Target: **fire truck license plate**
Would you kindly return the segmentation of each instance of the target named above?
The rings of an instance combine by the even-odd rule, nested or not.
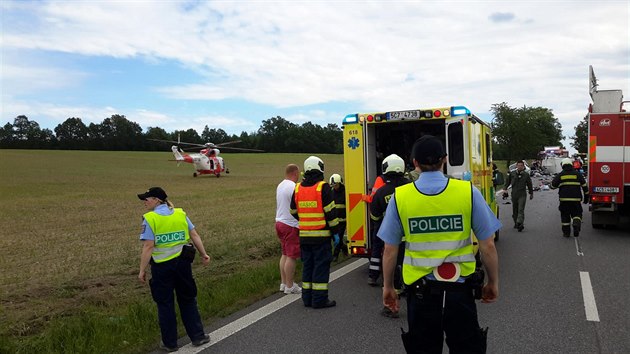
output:
[[[419,119],[420,117],[420,111],[418,110],[413,110],[411,111],[402,111],[390,112],[390,118],[391,120],[395,120],[400,119],[400,120],[405,119]]]
[[[594,190],[592,190],[596,193],[617,193],[619,192],[619,188],[617,187],[594,187]]]

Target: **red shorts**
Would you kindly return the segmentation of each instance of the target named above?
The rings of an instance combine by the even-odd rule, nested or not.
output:
[[[282,250],[282,254],[287,256],[293,259],[300,259],[299,229],[285,224],[281,222],[276,222],[275,226],[278,237],[280,239]]]

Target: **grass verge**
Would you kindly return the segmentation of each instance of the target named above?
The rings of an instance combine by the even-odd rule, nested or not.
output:
[[[4,337],[0,343],[0,352],[27,353],[39,352],[54,353],[131,353],[151,350],[157,348],[159,341],[159,327],[157,321],[157,311],[147,287],[147,293],[139,299],[120,309],[105,309],[93,306],[83,308],[81,313],[67,317],[61,316],[51,320],[47,329],[39,335],[15,340]],[[249,269],[230,275],[218,276],[214,279],[197,279],[198,290],[198,303],[203,318],[222,317],[232,313],[275,292],[279,281],[277,259],[269,259],[252,265]],[[179,334],[184,337],[185,332],[180,322]]]
[[[137,352],[155,349],[159,342],[158,316],[148,287],[139,285],[136,279],[141,245],[138,239],[141,217],[145,211],[136,195],[151,186],[163,186],[177,207],[183,207],[200,233],[211,259],[210,267],[201,267],[197,262],[193,267],[199,290],[199,304],[206,326],[215,318],[227,315],[276,291],[279,280],[277,265],[280,247],[274,231],[275,191],[287,163],[301,164],[309,154],[223,154],[232,173],[221,177],[192,177],[192,166],[185,164],[179,167],[168,160],[172,158],[168,153],[16,150],[0,150],[0,249],[8,250],[0,260],[0,339],[0,353],[114,353]],[[319,155],[326,163],[326,179],[333,173],[343,173],[342,155]]]

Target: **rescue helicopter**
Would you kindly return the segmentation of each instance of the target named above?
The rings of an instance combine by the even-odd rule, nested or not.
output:
[[[240,151],[265,152],[263,150],[240,148],[225,146],[238,143],[241,141],[232,141],[216,144],[210,142],[203,144],[180,142],[178,136],[178,141],[163,140],[157,139],[148,139],[153,141],[166,142],[178,144],[171,146],[171,150],[178,165],[180,162],[193,163],[195,170],[193,177],[201,175],[215,175],[218,179],[224,171],[228,175],[230,170],[226,167],[224,159],[220,155],[220,149]],[[189,154],[179,145],[187,145],[192,147],[187,149],[194,149],[203,148],[197,153],[193,153]]]

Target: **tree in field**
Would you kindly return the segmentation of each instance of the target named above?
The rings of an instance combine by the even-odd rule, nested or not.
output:
[[[114,114],[109,118],[105,119],[101,124],[102,131],[105,136],[106,150],[136,150],[143,147],[144,143],[144,139],[142,139],[142,129],[138,123],[130,121],[123,115]]]
[[[13,126],[11,123],[7,122],[3,127],[0,127],[0,147],[3,148],[8,148],[12,147],[14,140],[13,130]]]
[[[494,104],[491,109],[494,116],[492,124],[494,138],[496,139],[496,151],[504,154],[503,158],[508,160],[508,164],[512,161],[537,157],[538,153],[545,146],[561,146],[561,140],[564,138],[562,134],[562,127],[560,123],[553,113],[551,109],[540,107],[530,107],[524,106],[520,108],[514,108],[507,105],[508,104],[504,102],[499,104]]]
[[[144,135],[144,139],[166,140],[170,140],[172,136],[162,128],[158,127],[149,127]],[[154,141],[146,141],[145,148],[146,150],[157,151],[163,151],[166,143],[162,143]]]
[[[343,132],[340,127],[336,124],[329,124],[324,128],[324,135],[325,133],[324,139],[328,142],[329,146],[329,153],[334,153],[336,154],[343,153]]]
[[[575,128],[575,135],[569,138],[573,139],[573,142],[571,142],[571,146],[579,152],[586,153],[588,149],[588,114],[583,119]]]
[[[260,135],[254,132],[252,133],[248,133],[243,130],[239,136],[232,135],[231,140],[240,140],[239,147],[254,149],[262,149],[260,141]]]
[[[117,114],[103,120],[102,124],[97,124],[91,123],[88,127],[88,144],[90,149],[99,150],[139,150],[144,148],[144,139],[142,133],[142,129],[138,123],[130,121],[123,115],[117,115]]]
[[[72,117],[57,126],[54,130],[59,143],[59,147],[63,149],[87,149],[87,146],[89,131],[88,127],[82,122],[81,118]]]
[[[17,148],[31,149],[36,148],[50,148],[54,146],[56,142],[56,138],[50,129],[46,129],[42,130],[37,122],[29,120],[27,116],[23,115],[19,115],[14,119],[14,123],[11,125],[8,124],[4,126],[4,131],[1,133],[4,135],[3,146],[5,142],[9,145],[6,147]]]
[[[198,144],[202,144],[205,143],[195,129],[191,128],[190,129],[183,131],[178,130],[174,131],[171,135],[171,139],[169,139],[177,142],[178,138],[183,142]]]
[[[260,148],[268,152],[278,152],[297,151],[287,147],[287,140],[291,134],[290,131],[297,126],[296,125],[279,116],[264,120],[263,120],[257,134],[260,136]],[[301,140],[301,144],[305,144],[305,142]]]
[[[88,149],[95,150],[100,150],[104,149],[105,140],[105,136],[102,129],[100,124],[90,123],[88,127]]]
[[[35,138],[36,144],[33,145],[33,148],[44,149],[55,148],[57,145],[57,139],[55,135],[52,130],[46,128],[40,130],[38,134]]]
[[[211,129],[206,125],[201,135],[201,139],[205,142],[211,142],[216,144],[229,141],[230,139],[227,133],[222,129]]]

